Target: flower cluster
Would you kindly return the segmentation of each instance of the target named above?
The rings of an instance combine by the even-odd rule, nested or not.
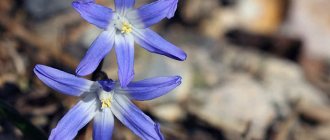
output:
[[[114,0],[115,4],[115,10],[106,7],[98,4],[93,0],[75,0],[72,5],[86,21],[104,30],[95,40],[78,66],[76,70],[76,76],[44,65],[36,65],[34,71],[38,78],[53,89],[67,95],[79,97],[80,101],[63,117],[52,131],[49,137],[52,140],[61,140],[74,139],[80,129],[93,119],[93,139],[98,140],[107,140],[111,139],[114,126],[114,116],[134,133],[142,139],[149,140],[155,140],[164,139],[160,131],[159,125],[152,120],[133,104],[130,100],[136,100],[140,101],[149,100],[162,96],[181,84],[181,76],[158,77],[147,79],[141,81],[131,82],[134,78],[134,41],[149,52],[160,54],[181,61],[185,60],[187,56],[184,51],[164,39],[156,33],[148,28],[165,18],[172,18],[176,10],[177,6],[178,0],[158,0],[138,8],[134,9],[135,0]],[[97,81],[92,81],[79,77],[88,75],[94,72],[102,60],[111,50],[114,45],[115,48],[118,66],[118,77],[119,81],[114,81],[110,79],[106,79]]]

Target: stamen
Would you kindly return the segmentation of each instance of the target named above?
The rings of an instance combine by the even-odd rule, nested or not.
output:
[[[112,91],[108,92],[104,90],[102,90],[97,93],[98,95],[98,99],[100,100],[101,104],[101,109],[109,108],[111,107],[112,97],[113,99],[112,95],[114,92]],[[100,86],[102,86],[101,82],[100,84],[99,82]]]
[[[125,22],[124,22],[122,26],[121,33],[125,34],[133,32],[132,31],[132,27],[129,23]]]
[[[111,98],[107,98],[105,99],[101,99],[101,109],[108,108],[112,107],[111,106]]]

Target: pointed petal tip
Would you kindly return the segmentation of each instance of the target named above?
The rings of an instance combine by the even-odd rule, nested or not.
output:
[[[48,67],[48,66],[40,64],[36,64],[34,70],[40,70],[40,69]]]
[[[55,69],[50,67],[49,67],[45,65],[39,64],[35,65],[35,66],[33,70],[36,75],[40,78],[40,76],[44,76],[43,71],[46,69]]]
[[[155,99],[168,93],[177,87],[181,84],[182,77],[178,76],[167,76],[165,77],[158,77],[146,79],[140,81],[132,82],[126,87],[128,88],[118,88],[114,90],[119,93],[124,93],[128,95],[131,99],[136,100],[143,101]]]
[[[170,55],[168,56],[176,60],[181,61],[185,61],[187,59],[187,55],[182,49],[178,48],[179,50],[178,49],[178,54],[176,55],[172,55],[172,56]],[[166,54],[165,56],[167,56]]]
[[[109,25],[113,15],[113,13],[112,9],[109,8],[98,4],[94,1],[88,0],[76,0],[71,3],[71,5],[80,15],[80,16],[88,22],[102,29],[107,29],[108,25]]]
[[[70,139],[74,139],[77,134],[81,128],[83,128],[89,122],[93,119],[96,113],[97,107],[97,100],[93,99],[86,102],[87,101],[81,100],[65,114],[57,124],[55,128],[53,128],[49,137],[49,140],[61,140],[65,139],[66,140]]]
[[[136,42],[143,48],[149,51],[150,52],[166,56],[173,59],[180,61],[183,61],[187,59],[187,55],[184,51],[183,49],[179,48],[173,44],[169,42],[162,37],[160,35],[148,28],[149,29],[135,30]]]
[[[35,68],[38,67],[45,66],[41,64],[37,64],[36,63]]]
[[[181,85],[182,81],[182,77],[180,76],[174,76],[173,80],[172,81],[172,85],[174,86],[173,89],[176,87],[179,87],[177,86]]]
[[[181,60],[179,61],[185,61],[187,59],[187,55],[184,51],[182,55],[179,59]]]
[[[75,3],[75,4],[84,3],[95,3],[95,0],[73,0],[72,4]]]
[[[33,70],[35,74],[36,74],[39,79],[41,75],[40,71],[42,67],[42,65],[38,64],[34,67],[34,69]]]
[[[124,95],[117,94],[114,96],[114,101],[111,108],[110,108],[113,113],[117,118],[120,121],[136,135],[141,139],[146,140],[159,140],[161,139],[159,133],[157,130],[158,127],[155,127],[155,124],[153,120],[148,116],[141,111],[137,106],[132,103],[128,97]]]
[[[82,2],[78,1],[73,1],[71,4],[72,7],[77,10],[79,6]]]
[[[181,83],[182,77],[180,76],[176,76],[175,80],[176,78],[176,82],[179,86]]]
[[[80,76],[85,76],[90,74],[94,72],[100,64],[100,63],[107,55],[112,49],[114,43],[114,39],[115,31],[113,30],[109,30],[111,31],[104,31],[100,33],[100,34],[93,42],[83,58],[80,62],[76,69],[76,74]]]
[[[95,2],[95,0],[75,0],[72,2],[81,3],[86,3],[91,2]]]
[[[83,93],[89,91],[91,86],[92,86],[93,82],[76,76],[54,68],[39,64],[35,66],[34,70],[33,70],[36,75],[44,84],[53,89],[61,93],[72,96],[79,96]]]
[[[36,64],[33,70],[35,74],[36,73],[37,75],[38,69],[39,69],[43,66],[40,64]]]
[[[81,9],[78,9],[82,6],[84,5],[82,4],[86,4],[91,2],[89,1],[84,1],[76,0],[72,2],[71,5],[75,10],[79,11]]]
[[[170,18],[174,17],[175,13],[177,8],[178,0],[171,0],[172,2],[171,7],[166,17],[169,19],[172,19]]]

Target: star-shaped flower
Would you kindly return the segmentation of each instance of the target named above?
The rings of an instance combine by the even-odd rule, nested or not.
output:
[[[135,42],[145,49],[151,52],[167,56],[174,59],[182,61],[186,59],[187,56],[185,52],[171,43],[167,41],[149,28],[151,26],[165,18],[169,18],[173,17],[177,7],[178,0],[159,0],[136,9],[134,8],[135,0],[115,0],[115,12],[111,9],[95,3],[95,0],[75,0],[72,5],[78,11],[82,17],[90,23],[104,30],[92,44],[90,48],[80,63],[76,70],[77,75],[81,76],[85,76],[92,73],[96,69],[100,62],[111,50],[114,45],[117,57],[119,81],[122,87],[124,87],[134,78],[134,42]]]
[[[134,133],[142,139],[147,140],[158,140],[163,138],[158,125],[154,122],[130,101],[130,99],[137,100],[150,100],[162,96],[181,84],[181,77],[177,76],[169,77],[161,77],[148,79],[136,82],[132,82],[122,89],[118,82],[110,80],[96,81],[96,82],[83,79],[56,69],[42,65],[37,65],[34,70],[34,71],[40,80],[53,89],[68,95],[80,97],[80,101],[62,118],[54,129],[53,129],[49,138],[51,140],[67,140],[72,139],[77,135],[78,131],[94,118],[93,135],[93,140],[107,140],[111,139],[112,133],[114,126],[114,119],[113,115],[132,131]]]

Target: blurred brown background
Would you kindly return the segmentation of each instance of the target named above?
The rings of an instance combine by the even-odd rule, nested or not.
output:
[[[188,55],[187,61],[179,62],[162,56],[150,54],[136,45],[136,55],[135,66],[136,80],[154,76],[179,75],[183,76],[183,84],[177,89],[165,96],[153,101],[135,103],[162,126],[162,131],[167,139],[194,140],[246,139],[293,140],[330,140],[330,107],[329,103],[330,87],[330,0],[179,0],[179,6],[175,17],[170,20],[165,20],[153,28],[165,38],[186,51]],[[101,30],[83,20],[71,7],[71,0],[0,0],[0,99],[15,108],[23,118],[29,121],[48,135],[58,121],[76,101],[75,98],[62,95],[50,89],[39,81],[32,71],[35,64],[45,64],[72,73],[89,46]],[[4,117],[0,117],[0,139],[27,139],[19,128]],[[113,139],[120,140],[139,139],[117,121]],[[106,59],[104,69],[112,79],[117,79],[117,70],[115,54],[111,52]],[[81,131],[77,139],[91,139],[92,128],[90,124]],[[97,0],[98,3],[113,7],[113,0]],[[138,6],[150,2],[150,0],[137,0]]]

